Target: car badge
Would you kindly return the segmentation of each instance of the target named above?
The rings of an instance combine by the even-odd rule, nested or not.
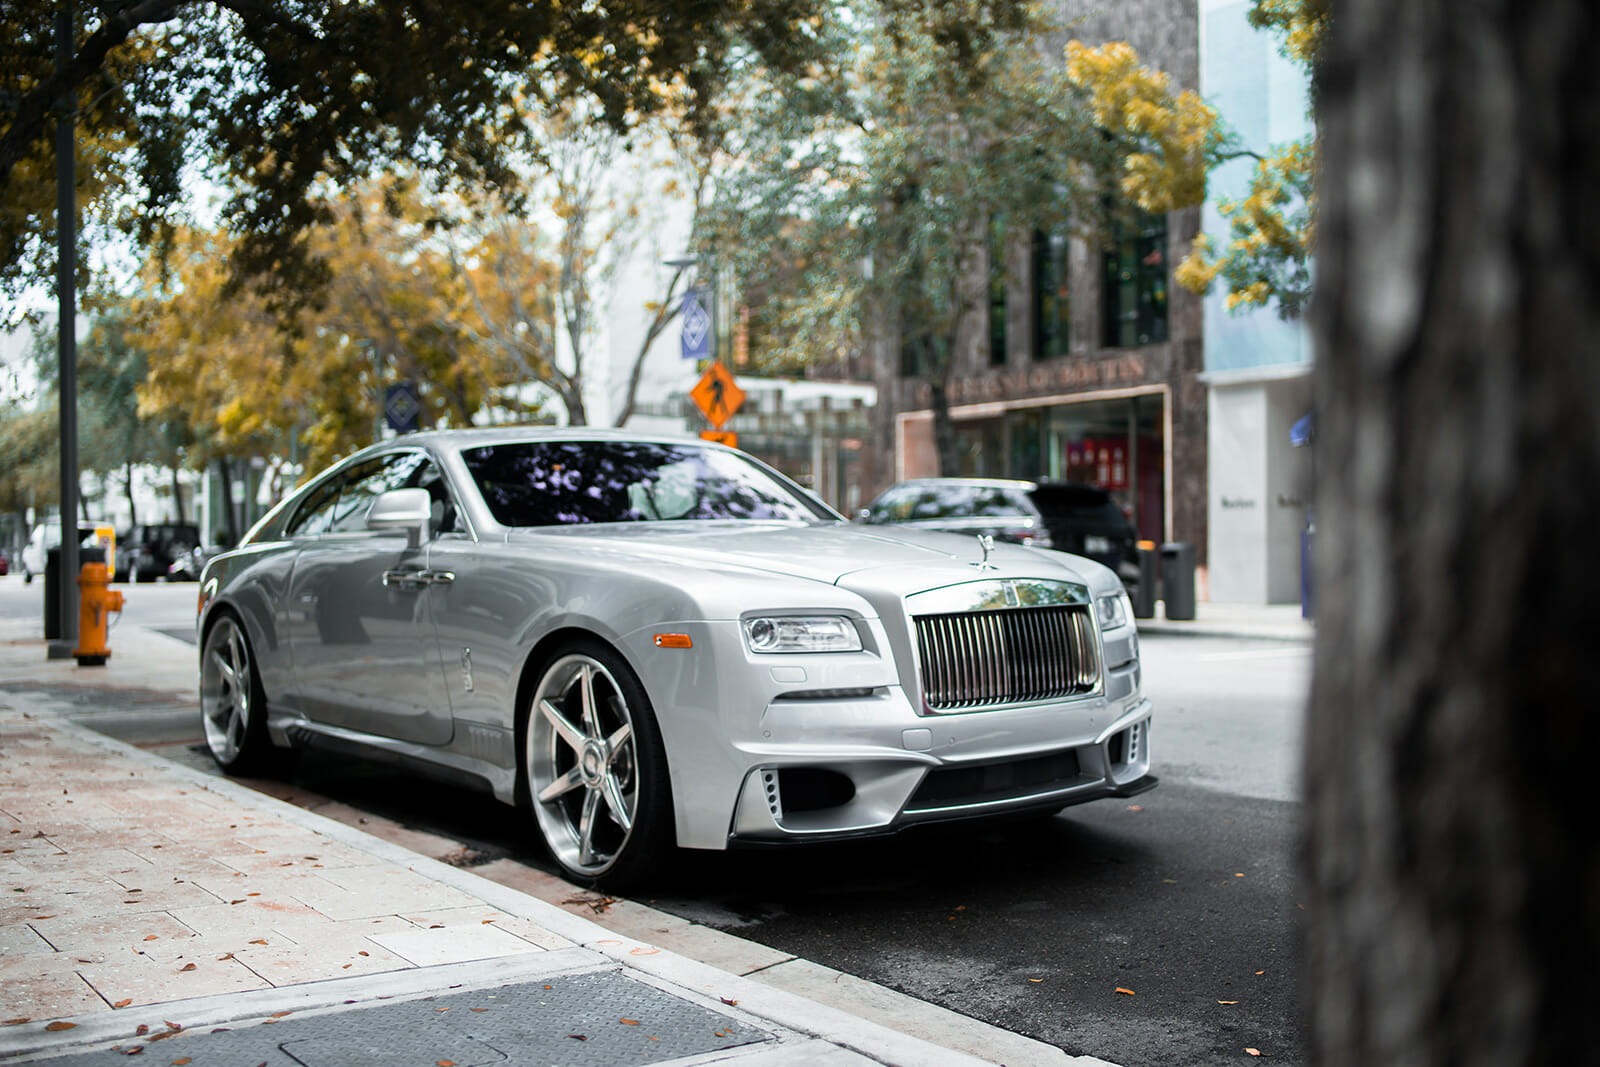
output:
[[[981,560],[969,564],[982,571],[997,570],[997,565],[991,563],[989,558],[993,548],[994,542],[992,535],[982,534],[977,538],[984,555]]]

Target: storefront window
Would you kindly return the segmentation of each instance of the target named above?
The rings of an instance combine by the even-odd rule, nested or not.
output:
[[[1108,347],[1128,347],[1163,342],[1168,338],[1167,307],[1166,216],[1142,214],[1130,222],[1119,221],[1113,225],[1111,245],[1104,257],[1104,344]]]
[[[1090,401],[1009,412],[1000,417],[956,424],[961,475],[975,477],[1005,477],[1089,485],[1109,491],[1114,502],[1133,522],[1142,539],[1164,541],[1165,456],[1163,395],[1153,394],[1112,400]]]

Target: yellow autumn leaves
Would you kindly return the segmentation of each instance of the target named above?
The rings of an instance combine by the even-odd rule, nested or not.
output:
[[[1196,206],[1204,201],[1206,172],[1219,136],[1216,112],[1191,89],[1174,92],[1169,75],[1141,65],[1137,52],[1127,42],[1115,41],[1093,48],[1073,39],[1066,47],[1068,77],[1088,92],[1095,123],[1114,136],[1125,138],[1140,147],[1124,156],[1121,185],[1124,195],[1146,212],[1159,213]]]

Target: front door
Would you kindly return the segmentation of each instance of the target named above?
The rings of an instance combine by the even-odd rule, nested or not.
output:
[[[293,533],[300,546],[290,577],[283,620],[294,663],[291,702],[313,721],[370,735],[432,745],[448,744],[454,734],[451,706],[425,583],[409,576],[424,572],[427,547],[409,548],[404,533],[367,531],[365,516],[375,496],[404,484],[423,457],[410,452],[388,455],[351,469],[322,496],[338,500]]]

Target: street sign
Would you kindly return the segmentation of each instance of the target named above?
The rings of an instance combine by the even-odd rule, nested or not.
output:
[[[711,342],[713,335],[711,316],[700,301],[700,288],[690,288],[683,297],[681,308],[681,352],[684,359],[705,359],[711,356]]]
[[[714,427],[719,429],[737,412],[747,395],[736,383],[731,373],[720,363],[713,362],[690,393],[691,398]]]
[[[699,433],[700,438],[731,447],[738,447],[738,436],[736,432],[719,430],[704,430]]]
[[[417,431],[421,407],[414,382],[403,381],[387,387],[384,402],[384,412],[388,426],[397,433],[402,434]]]

